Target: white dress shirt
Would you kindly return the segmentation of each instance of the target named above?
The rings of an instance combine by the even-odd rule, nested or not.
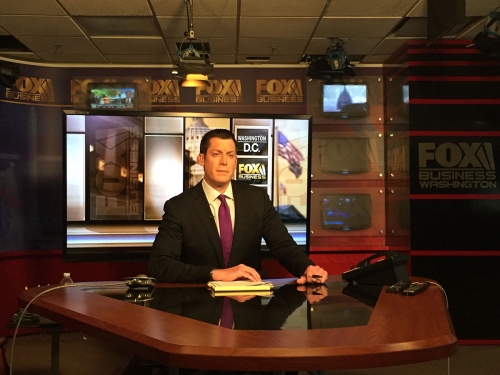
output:
[[[221,202],[218,198],[221,193],[213,188],[203,179],[202,184],[203,189],[209,203],[211,211],[220,235],[219,221],[218,217],[218,213]],[[233,231],[234,233],[234,228],[235,208],[234,199],[232,190],[232,186],[230,183],[224,194],[226,197],[226,201],[229,207]]]

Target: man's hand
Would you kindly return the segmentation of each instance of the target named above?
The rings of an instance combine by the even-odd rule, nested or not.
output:
[[[328,274],[325,270],[320,267],[316,265],[310,265],[312,266],[308,266],[305,272],[302,276],[297,279],[297,284],[314,283],[324,283],[326,282],[328,278]]]
[[[309,286],[301,285],[297,286],[297,290],[301,292],[305,292],[306,298],[310,304],[313,304],[318,303],[323,299],[328,296],[328,289],[325,285],[321,284],[317,285],[307,285]]]
[[[212,277],[214,281],[233,281],[238,279],[243,280],[247,280],[255,282],[260,282],[261,278],[258,272],[254,269],[243,264],[233,267],[225,269],[217,269],[212,273]]]

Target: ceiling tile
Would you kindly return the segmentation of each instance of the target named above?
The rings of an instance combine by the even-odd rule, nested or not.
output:
[[[370,55],[363,59],[363,63],[366,64],[383,64],[392,56],[390,55]]]
[[[208,39],[203,40],[204,43],[208,42],[210,47],[210,54],[212,55],[216,54],[221,55],[225,55],[225,54],[229,55],[234,54],[235,49],[236,45],[236,41],[234,38],[228,39],[230,38],[212,38]]]
[[[0,12],[4,15],[66,15],[66,13],[56,1],[52,0],[2,0],[1,8]]]
[[[344,39],[343,49],[344,49],[347,55],[363,55],[371,52],[378,43],[384,39],[381,38],[351,38],[347,39]],[[325,54],[327,50],[331,45],[331,40],[323,38],[315,38],[311,40],[311,41],[307,49],[306,54],[309,55],[318,55]]]
[[[195,24],[198,17],[235,17],[237,13],[237,1],[231,0],[197,0],[193,2],[192,12],[193,10],[193,17]],[[183,22],[187,23],[187,11],[186,6],[183,0],[171,0],[167,1],[163,0],[150,0],[155,13],[158,16],[168,16],[185,17]]]
[[[183,22],[187,24],[187,9],[184,0],[173,0],[169,1],[159,0],[151,0],[152,7],[155,15],[165,17],[174,17],[183,18]],[[193,10],[198,7],[193,5]]]
[[[331,44],[329,37],[344,38],[344,48],[350,60],[381,64],[409,39],[425,39],[427,32],[427,0],[383,0],[371,2],[364,0],[193,0],[192,13],[192,24],[197,43],[202,42],[210,44],[210,60],[215,63],[232,65],[247,64],[246,57],[270,57],[270,64],[296,64],[304,55],[322,55]],[[20,52],[9,47],[8,38],[17,39],[31,53],[24,61],[41,61],[37,54],[43,54],[50,62],[63,63],[66,56],[68,64],[132,64],[149,65],[168,64],[176,55],[178,43],[190,40],[184,36],[189,28],[186,0],[0,0],[0,51],[12,53]],[[456,27],[445,37],[469,40],[482,30],[488,13],[498,7],[499,0],[466,0],[467,23]]]
[[[302,58],[302,55],[296,54],[298,55],[268,55],[270,61],[259,63],[262,64],[299,64]],[[250,55],[240,54],[238,57],[238,63],[242,64],[249,63],[246,59],[247,57],[251,58],[255,56],[254,55]]]
[[[58,16],[6,16],[0,15],[0,26],[2,27],[11,34],[17,36],[64,36],[68,37],[75,36],[84,36],[80,29],[76,25],[70,17]]]
[[[130,54],[125,55],[106,55],[106,57],[111,63],[122,64],[171,64],[171,59],[167,54],[153,55],[140,54],[138,55],[128,55]]]
[[[84,29],[89,36],[156,36],[161,35],[152,17],[75,17],[75,21]]]
[[[309,39],[287,38],[240,38],[239,49],[240,54],[251,55],[285,55],[296,54],[301,55]]]
[[[371,53],[374,48],[384,39],[381,38],[352,38],[344,40],[343,47],[347,55],[363,55]]]
[[[17,60],[23,61],[36,62],[42,62],[43,60],[35,54],[30,52],[24,52],[26,53],[20,52],[0,52],[0,57]]]
[[[108,61],[102,56],[98,54],[55,54],[49,53],[51,54],[39,54],[39,56],[47,62],[56,63],[67,63],[90,64],[99,64],[108,63]]]
[[[203,39],[203,43],[206,44],[208,43],[210,56],[213,56],[214,54],[223,55],[229,55],[234,54],[235,48],[236,39],[220,38],[212,38],[208,39]],[[188,48],[190,44],[189,39],[175,38],[168,38],[167,43],[168,47],[173,54],[177,54],[178,48],[177,43],[182,44],[182,51]],[[202,54],[203,52],[208,53],[202,50],[199,42],[195,40],[194,43],[195,48]]]
[[[466,16],[486,16],[490,12],[497,8],[500,4],[499,4],[498,0],[466,0]],[[422,0],[408,16],[413,17],[427,17],[427,0]]]
[[[300,17],[288,18],[279,18],[263,17],[259,18],[241,17],[240,34],[240,38],[257,37],[295,38],[308,38],[313,31],[316,23],[316,18],[304,18]]]
[[[466,0],[466,16],[486,16],[492,11],[498,8],[500,4],[498,0]]]
[[[228,54],[230,55],[211,55],[210,60],[212,63],[217,64],[234,64],[236,60],[235,59],[235,55],[234,55]],[[215,73],[216,75],[216,70]]]
[[[394,36],[405,37],[427,37],[427,19],[425,18],[412,17],[407,19],[405,23],[401,27],[401,28],[394,33]]]
[[[335,0],[330,5],[325,15],[328,17],[334,16],[338,17],[340,16],[353,17],[403,17],[411,6],[415,3],[415,0],[394,0],[374,1],[368,2],[365,0]]]
[[[71,15],[78,16],[148,16],[152,14],[148,5],[147,0],[110,0],[98,1],[66,0],[59,0],[61,3]]]
[[[64,54],[79,53],[99,53],[95,46],[86,37],[72,37],[74,38],[52,37],[46,38],[27,36],[22,36],[17,39],[32,51],[36,53],[60,53]]]
[[[372,52],[373,54],[378,55],[389,55],[397,51],[401,48],[408,42],[409,38],[388,38],[384,40],[383,40],[381,44],[376,47]]]
[[[427,18],[417,18],[413,17],[407,19],[405,23],[394,33],[394,36],[401,37],[427,37]],[[462,29],[464,25],[469,23],[469,22],[473,21],[473,17],[466,17],[466,23],[464,24],[458,25],[449,31],[446,35],[454,35]]]
[[[397,17],[391,18],[349,18],[351,17],[333,18],[323,18],[314,36],[316,38],[327,37],[352,38],[359,38],[382,37],[386,36],[397,24],[401,19]]]
[[[220,38],[225,38],[237,35],[236,34],[236,18],[201,18],[193,22],[193,30],[196,38],[205,39],[213,37]],[[184,33],[189,31],[187,21],[177,18],[177,19],[169,17],[158,17],[158,21],[165,37],[169,38],[174,37],[179,38],[179,42],[186,37]]]
[[[104,54],[118,55],[151,54],[149,55],[168,54],[161,38],[92,38],[92,40],[95,44],[102,52]]]
[[[319,17],[327,1],[325,0],[262,0],[242,0],[241,5],[241,11],[242,17],[295,17],[298,15],[305,17]]]

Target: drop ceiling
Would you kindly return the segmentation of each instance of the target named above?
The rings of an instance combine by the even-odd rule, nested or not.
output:
[[[210,46],[210,59],[215,65],[234,66],[252,64],[289,65],[301,64],[305,56],[323,55],[334,37],[344,39],[344,48],[351,61],[358,64],[390,64],[395,54],[409,39],[427,39],[427,0],[193,0],[192,13],[195,38]],[[161,66],[174,64],[177,57],[177,44],[182,43],[189,28],[186,3],[180,0],[2,0],[0,11],[0,59],[54,66]],[[500,0],[466,0],[466,22],[454,28],[445,38],[470,40],[483,29],[488,13],[500,5]]]

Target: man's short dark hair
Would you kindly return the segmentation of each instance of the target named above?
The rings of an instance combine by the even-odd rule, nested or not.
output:
[[[206,133],[205,134],[202,138],[200,142],[200,153],[206,155],[210,142],[211,139],[213,138],[228,139],[232,139],[235,144],[235,148],[236,146],[236,141],[234,137],[233,133],[228,130],[220,128],[216,129],[214,129]]]

